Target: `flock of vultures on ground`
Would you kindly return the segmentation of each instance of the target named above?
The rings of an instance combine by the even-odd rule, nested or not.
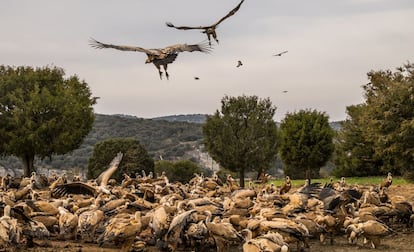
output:
[[[52,247],[54,241],[69,242],[81,247],[87,245],[110,249],[122,247],[122,251],[145,251],[151,248],[160,251],[302,251],[311,250],[310,242],[313,238],[326,245],[335,243],[335,238],[346,235],[350,246],[359,246],[381,247],[381,238],[412,228],[413,214],[412,206],[404,197],[388,194],[388,189],[393,180],[390,173],[381,184],[369,187],[348,186],[344,178],[339,181],[325,184],[304,182],[304,186],[292,188],[289,176],[280,187],[266,181],[266,177],[261,181],[250,182],[248,188],[241,188],[229,174],[223,181],[214,173],[210,178],[197,174],[186,184],[171,183],[165,173],[155,177],[151,174],[124,174],[123,180],[119,182],[110,178],[117,170],[123,156],[120,152],[98,178],[86,181],[77,176],[69,179],[64,175],[45,175],[33,173],[31,177],[14,178],[6,175],[1,178],[0,201],[0,245],[2,249],[40,247]]]

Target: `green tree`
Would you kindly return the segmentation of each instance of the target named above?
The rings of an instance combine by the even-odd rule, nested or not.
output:
[[[193,176],[194,178],[194,173],[199,173],[200,169],[197,164],[189,160],[182,160],[173,162],[171,161],[162,160],[155,163],[155,170],[157,174],[162,174],[160,173],[165,172],[170,182],[175,182],[188,183]]]
[[[348,106],[346,110],[348,117],[342,124],[341,129],[336,136],[335,149],[336,156],[335,161],[336,166],[333,171],[333,174],[338,177],[363,176],[378,175],[378,169],[381,165],[381,160],[375,156],[374,144],[371,138],[365,133],[367,131],[366,114],[365,116],[366,104],[361,104],[357,105]]]
[[[319,112],[315,110],[300,110],[299,112],[291,113],[287,113],[280,126],[280,152],[282,160],[285,165],[284,172],[292,176],[309,179],[313,176],[318,176],[320,167],[324,166],[331,156],[334,150],[334,146],[333,142],[334,130],[329,126],[328,116],[324,113]]]
[[[56,67],[35,68],[22,66],[18,67],[2,66],[0,68],[0,155],[13,155],[22,159],[24,166],[24,175],[28,176],[35,168],[33,164],[35,155],[42,159],[53,155],[64,154],[77,148],[81,145],[83,139],[91,130],[94,119],[93,107],[96,103],[97,97],[92,97],[88,84],[74,76],[64,79],[64,70]]]
[[[394,72],[390,70],[382,71],[372,71],[368,73],[369,83],[363,86],[365,92],[367,125],[365,133],[374,143],[375,153],[376,157],[381,157],[383,164],[381,168],[382,173],[391,172],[399,174],[414,170],[414,69],[414,64],[408,63],[399,68]]]
[[[113,138],[111,139],[103,140],[95,145],[92,156],[88,162],[88,170],[87,175],[88,179],[97,178],[101,172],[105,170],[110,162],[117,155],[118,151],[124,153],[123,158],[116,172],[112,177],[118,181],[122,181],[124,173],[134,176],[137,173],[141,173],[143,169],[148,174],[154,172],[154,161],[149,155],[146,149],[141,145],[139,141],[133,138]]]
[[[208,151],[215,161],[227,169],[234,172],[238,172],[240,177],[240,185],[244,188],[244,172],[256,170],[260,172],[269,168],[276,160],[278,143],[277,136],[277,127],[276,123],[273,119],[276,109],[271,103],[269,99],[260,99],[256,96],[245,96],[233,97],[225,96],[221,102],[221,111],[217,110],[215,114],[207,117],[205,124],[203,126],[204,141]]]

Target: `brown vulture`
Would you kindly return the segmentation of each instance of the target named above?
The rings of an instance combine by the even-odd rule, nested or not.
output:
[[[174,25],[170,22],[166,22],[166,26],[182,30],[196,29],[200,29],[204,31],[201,32],[206,34],[209,42],[210,47],[211,45],[211,36],[214,38],[217,43],[219,43],[217,36],[216,29],[221,22],[233,15],[237,12],[244,1],[245,0],[242,0],[239,4],[226,15],[219,20],[213,24],[208,26],[176,26]]]
[[[158,70],[160,78],[162,79],[162,75],[161,66],[163,66],[167,80],[169,77],[169,73],[168,75],[167,68],[168,64],[173,63],[177,57],[178,53],[187,51],[189,52],[198,51],[208,53],[211,51],[208,46],[202,43],[189,45],[187,44],[177,44],[165,47],[166,48],[146,49],[141,47],[135,46],[118,45],[108,44],[102,43],[94,39],[90,39],[90,44],[92,47],[97,49],[110,48],[123,51],[130,51],[143,52],[147,54],[147,58],[145,63],[153,63]]]
[[[285,51],[272,55],[275,56],[281,56],[289,51]]]

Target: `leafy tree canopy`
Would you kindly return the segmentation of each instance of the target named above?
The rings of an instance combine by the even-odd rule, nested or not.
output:
[[[63,69],[55,67],[34,68],[22,66],[18,67],[2,66],[0,68],[0,154],[5,155],[14,155],[22,159],[24,164],[24,175],[27,176],[36,169],[33,165],[34,156],[38,156],[42,159],[57,154],[64,154],[79,147],[83,139],[91,130],[94,118],[92,105],[96,104],[97,97],[91,97],[91,93],[87,83],[79,80],[76,75],[65,79]]]
[[[404,173],[405,171],[414,169],[414,68],[414,64],[408,63],[401,67],[397,68],[397,71],[393,72],[389,70],[385,71],[372,71],[367,74],[371,82],[363,86],[365,93],[367,108],[366,112],[367,124],[368,125],[366,133],[374,142],[375,154],[383,160],[382,173],[391,172],[399,174]]]
[[[328,116],[324,113],[319,112],[315,110],[300,110],[299,112],[291,113],[287,113],[280,125],[280,154],[285,166],[284,170],[286,174],[299,178],[305,177],[310,179],[312,174],[314,176],[319,176],[319,170],[330,158],[334,150],[334,146],[333,142],[334,130],[329,126]]]
[[[111,139],[105,140],[96,144],[94,148],[92,157],[88,160],[88,171],[87,175],[88,179],[97,178],[101,172],[107,169],[108,165],[118,152],[122,152],[124,154],[121,162],[116,172],[112,177],[118,181],[122,181],[124,172],[134,178],[136,173],[142,174],[141,173],[143,169],[147,174],[154,172],[154,162],[144,147],[140,143],[138,140],[131,138],[115,138]]]
[[[205,144],[210,155],[223,167],[235,172],[238,172],[240,176],[240,185],[244,187],[244,172],[255,170],[259,172],[268,169],[275,160],[277,155],[277,127],[276,123],[273,119],[276,109],[271,103],[269,99],[260,99],[256,96],[245,96],[233,97],[225,96],[221,102],[221,111],[217,110],[215,114],[207,117],[206,121],[203,127],[203,132]]]
[[[342,129],[337,133],[335,148],[336,155],[335,162],[336,166],[332,173],[336,176],[340,177],[344,176],[348,177],[353,176],[367,176],[378,175],[378,167],[381,166],[381,160],[375,156],[374,144],[371,138],[365,134],[367,127],[365,114],[366,106],[365,104],[348,106],[346,110],[349,117],[342,123]]]
[[[363,86],[365,99],[365,103],[355,106],[351,106],[347,108],[348,118],[339,134],[338,149],[339,153],[338,168],[334,171],[342,174],[357,175],[364,172],[371,172],[376,173],[371,175],[377,175],[389,172],[396,174],[413,173],[414,167],[414,65],[409,63],[397,68],[394,72],[390,70],[371,71],[367,74],[370,82]]]

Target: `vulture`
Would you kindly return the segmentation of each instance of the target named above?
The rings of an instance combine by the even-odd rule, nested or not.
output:
[[[189,223],[196,221],[195,216],[195,215],[197,211],[193,209],[191,210],[185,211],[181,213],[176,215],[172,220],[170,224],[169,228],[165,236],[165,239],[168,244],[168,248],[174,251],[183,243],[184,231]]]
[[[163,73],[160,66],[164,67],[165,74],[167,79],[169,79],[169,75],[167,69],[168,64],[173,63],[177,57],[179,52],[192,52],[197,51],[205,53],[209,53],[211,51],[204,43],[196,44],[177,44],[168,46],[163,48],[147,49],[141,47],[135,46],[119,45],[107,44],[99,42],[94,39],[90,39],[90,45],[94,48],[99,49],[108,48],[112,48],[117,50],[126,51],[144,52],[147,56],[145,63],[153,63],[158,70],[160,78],[161,80]]]
[[[310,247],[307,241],[310,236],[309,231],[305,225],[301,223],[294,220],[287,219],[283,218],[274,218],[270,221],[261,221],[259,225],[259,229],[260,233],[264,234],[270,232],[277,232],[281,234],[284,238],[283,240],[287,243],[297,243],[298,249],[303,249],[303,247]]]
[[[244,0],[242,0],[239,4],[226,15],[219,20],[213,24],[208,26],[176,26],[174,25],[170,22],[166,22],[166,26],[174,28],[181,30],[197,29],[204,30],[201,32],[206,34],[209,42],[210,47],[211,45],[211,36],[217,43],[218,45],[219,41],[217,37],[216,29],[221,22],[233,15],[239,10]]]
[[[59,213],[59,227],[60,233],[59,231],[60,236],[64,239],[67,238],[71,239],[76,238],[77,229],[78,223],[78,216],[72,213],[63,207],[59,206],[61,207],[58,207]]]
[[[0,247],[2,248],[6,248],[11,244],[17,244],[21,241],[20,240],[21,231],[17,224],[17,219],[13,218],[10,216],[11,212],[11,208],[8,204],[4,208],[4,213],[2,217],[0,217]]]
[[[117,245],[121,245],[121,251],[130,251],[131,248],[134,242],[135,237],[140,233],[142,228],[141,217],[141,212],[137,210],[134,214],[127,217],[121,217],[119,218],[115,217],[111,219],[109,223],[105,226],[105,230],[103,234],[99,236],[98,241],[101,246],[105,242],[113,242]]]
[[[103,211],[99,210],[99,205],[100,204],[96,203],[91,206],[90,205],[90,209],[83,212],[78,216],[78,224],[77,231],[80,235],[81,239],[83,239],[89,242],[90,242],[94,240],[95,232],[98,226],[105,216]]]
[[[212,213],[208,211],[204,211],[207,216],[205,220],[205,224],[207,228],[208,232],[213,238],[215,242],[216,246],[218,252],[224,251],[224,248],[232,245],[232,243],[239,244],[244,241],[244,237],[240,235],[230,222],[219,222],[212,220]]]
[[[349,239],[351,243],[355,242],[355,239],[361,235],[371,242],[371,247],[373,248],[377,248],[380,244],[380,242],[381,238],[392,233],[394,233],[394,231],[384,224],[375,220],[368,220],[368,221],[361,223],[354,224],[350,224],[346,229],[347,234],[348,233],[352,233],[350,235],[350,239]]]
[[[272,55],[275,56],[281,56],[289,51],[285,51]]]
[[[381,183],[379,187],[380,191],[382,189],[387,189],[392,183],[392,175],[389,171],[387,175],[387,176]]]
[[[110,193],[106,187],[110,178],[116,171],[122,159],[123,155],[120,151],[111,162],[108,168],[100,174],[96,180],[99,185],[98,188],[83,182],[75,182],[58,185],[52,189],[51,195],[56,198],[64,196],[70,194],[80,194],[89,195],[95,197],[101,192],[108,194]]]
[[[283,240],[283,236],[276,232],[269,232],[253,239],[251,230],[247,229],[242,229],[241,233],[246,236],[245,242],[243,245],[243,252],[259,252],[263,251],[282,252],[288,252],[289,250],[288,244]]]
[[[281,195],[286,193],[290,191],[292,184],[291,186],[291,181],[289,176],[286,176],[285,178],[285,182],[283,184],[280,189],[280,193]]]
[[[347,214],[347,210],[345,209],[345,205],[355,202],[361,198],[362,193],[354,189],[349,189],[342,191],[338,191],[334,189],[328,187],[324,187],[318,194],[319,199],[324,202],[324,211],[327,213],[336,213],[339,209],[344,216],[348,215]]]

